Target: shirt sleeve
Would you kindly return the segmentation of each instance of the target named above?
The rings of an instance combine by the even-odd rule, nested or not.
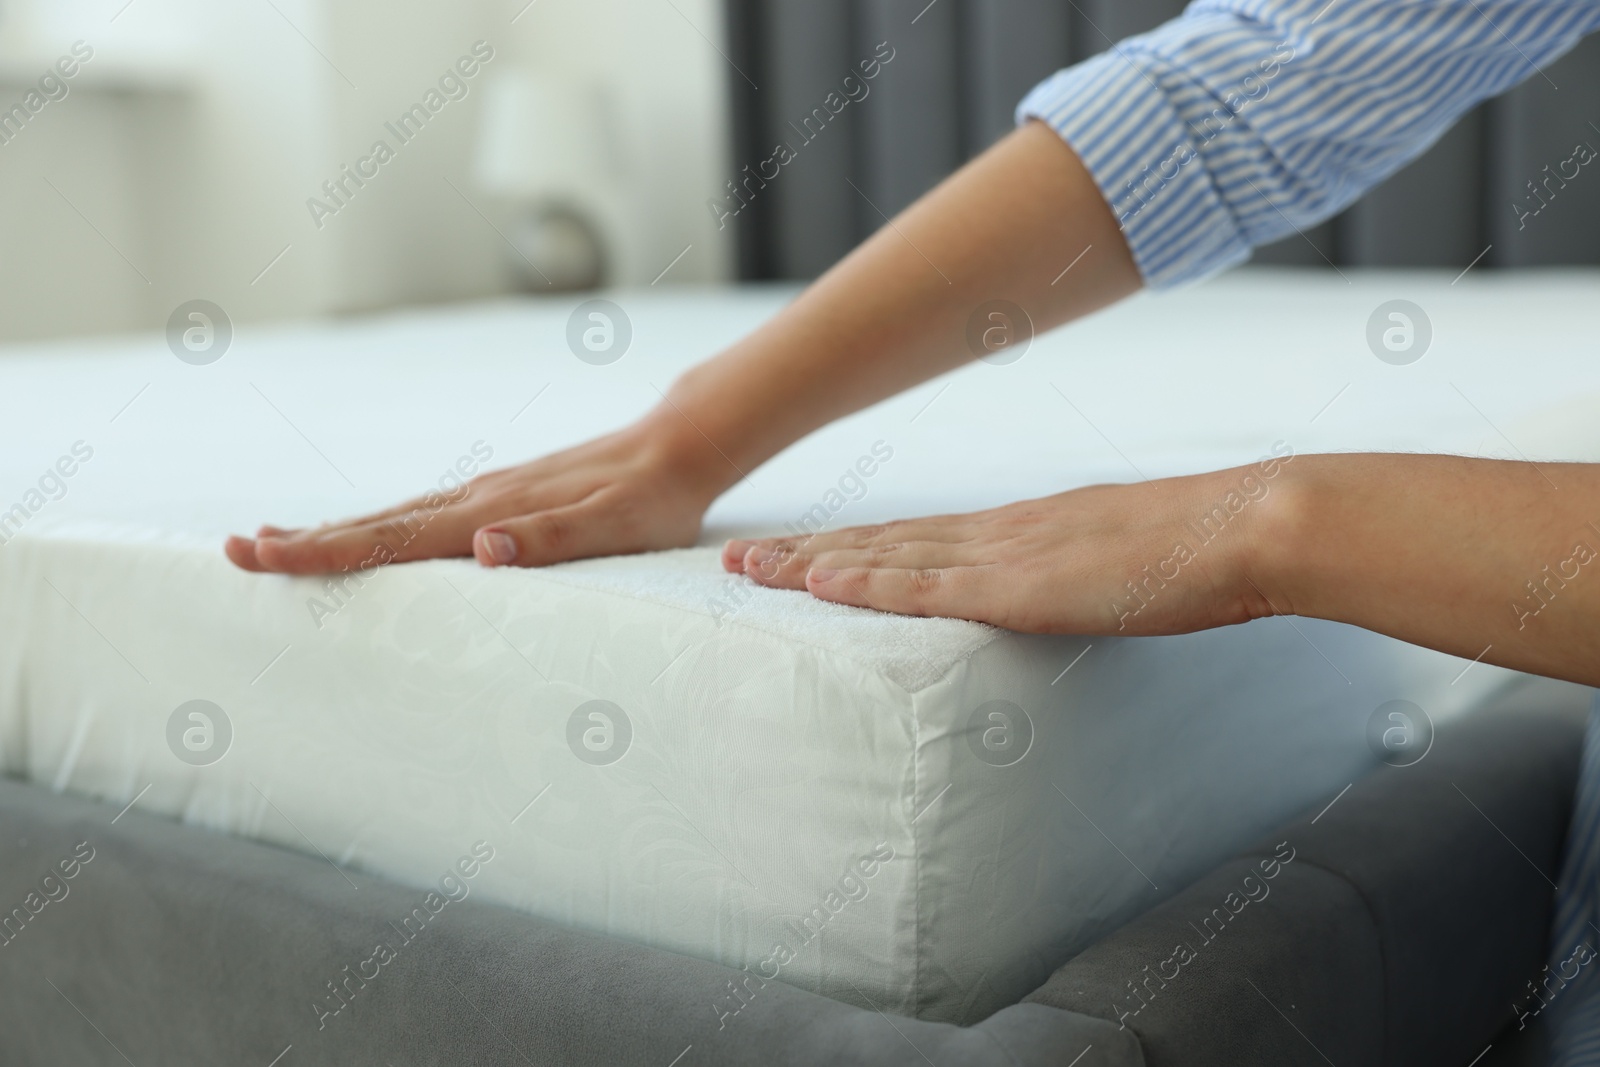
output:
[[[1326,220],[1426,149],[1472,105],[1540,72],[1600,24],[1600,2],[1587,0],[1195,0],[1180,17],[1042,82],[1018,105],[1017,120],[1042,119],[1079,154],[1115,213],[1147,285],[1160,289],[1193,281],[1248,259],[1252,249]]]

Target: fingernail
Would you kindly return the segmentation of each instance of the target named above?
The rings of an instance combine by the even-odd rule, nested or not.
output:
[[[809,571],[807,576],[808,582],[819,584],[827,582],[835,578],[838,572],[836,569],[820,568],[814,568]]]
[[[781,554],[765,547],[756,546],[751,549],[744,562],[745,573],[758,581],[772,581],[777,578],[785,560]]]
[[[488,531],[480,533],[479,538],[480,558],[489,565],[498,566],[508,565],[515,561],[518,551],[516,542],[512,536],[500,531]]]

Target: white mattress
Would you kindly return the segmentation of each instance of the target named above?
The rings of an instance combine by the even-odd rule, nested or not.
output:
[[[528,571],[483,571],[467,560],[387,568],[330,616],[308,606],[338,604],[318,581],[238,573],[218,553],[221,534],[362,511],[429,485],[481,441],[501,464],[577,440],[643,411],[675,373],[772,312],[783,291],[619,294],[635,325],[630,354],[607,368],[581,363],[564,348],[567,303],[496,304],[286,330],[239,327],[232,351],[209,368],[179,363],[158,338],[15,347],[0,354],[0,510],[25,499],[43,471],[80,441],[94,452],[0,552],[0,767],[10,774],[328,857],[330,880],[380,874],[425,887],[479,839],[496,849],[472,891],[528,912],[769,974],[842,999],[930,1018],[972,1021],[1025,994],[1063,959],[1293,813],[1326,803],[1372,762],[1365,723],[1381,702],[1406,698],[1442,719],[1476,702],[1506,674],[1328,623],[1278,619],[1189,637],[1137,640],[1018,637],[960,621],[907,619],[836,607],[722,575],[715,548],[728,533],[778,530],[813,507],[876,442],[894,453],[831,525],[982,506],[1081,484],[1247,463],[1284,440],[1297,451],[1391,448],[1600,457],[1600,440],[1571,397],[1600,391],[1598,276],[1575,273],[1506,279],[1395,276],[1339,281],[1237,275],[1184,294],[1142,300],[1041,341],[1013,366],[978,365],[827,429],[770,463],[716,505],[701,548]],[[1436,336],[1424,361],[1400,368],[1374,359],[1362,338],[1371,309],[1397,295],[1428,308]],[[174,709],[199,698],[223,708],[233,732],[226,756],[205,766],[180,761],[167,742]],[[593,700],[623,708],[632,732],[624,756],[606,765],[580,759],[568,725]],[[991,700],[1025,708],[1034,735],[1018,762],[977,758],[975,714]],[[1554,382],[1568,414],[1548,415]],[[708,990],[710,1012],[736,1003]]]

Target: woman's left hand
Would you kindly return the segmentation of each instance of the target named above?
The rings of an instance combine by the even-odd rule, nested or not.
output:
[[[727,542],[722,561],[725,568],[767,586],[807,591],[824,600],[910,615],[965,618],[1023,632],[1145,635],[1181,633],[1237,623],[1279,611],[1256,565],[1266,524],[1276,510],[1274,482],[1288,460],[1273,457],[1248,467],[1132,485],[1099,485],[971,514],[932,517],[791,538]]]
[[[1145,635],[1189,632],[1274,615],[1297,615],[1348,623],[1459,657],[1600,687],[1600,464],[1505,461],[1443,455],[1359,454],[1299,456],[1279,445],[1272,455],[1249,467],[1133,485],[1095,486],[978,513],[922,519],[795,538],[728,543],[723,566],[769,586],[805,590],[822,599],[905,614],[962,617],[1022,632]]]

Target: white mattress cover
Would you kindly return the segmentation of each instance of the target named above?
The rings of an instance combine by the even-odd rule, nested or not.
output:
[[[992,504],[1081,484],[1247,463],[1281,439],[1300,451],[1389,448],[1600,458],[1600,442],[1570,397],[1599,391],[1595,273],[1493,279],[1400,275],[1340,281],[1237,275],[1181,295],[1143,299],[1043,340],[1010,367],[976,366],[828,428],[755,473],[714,508],[702,548],[529,571],[484,572],[464,560],[388,568],[320,626],[307,604],[330,595],[317,581],[237,573],[216,551],[223,532],[358,512],[428,484],[480,441],[503,463],[583,438],[646,408],[675,373],[771,312],[783,291],[618,294],[635,321],[633,349],[609,368],[579,363],[562,343],[570,301],[499,304],[300,328],[240,329],[230,355],[210,368],[180,364],[157,338],[14,347],[0,355],[0,508],[81,440],[95,453],[0,552],[0,769],[42,782],[327,856],[330,879],[382,874],[425,887],[480,838],[497,849],[472,892],[538,914],[767,973],[851,1001],[932,1018],[973,1020],[1023,995],[1063,959],[1294,812],[1329,800],[1372,761],[1364,727],[1378,703],[1408,698],[1441,719],[1470,705],[1506,675],[1330,623],[1277,619],[1189,637],[1137,640],[1021,637],[951,620],[913,620],[836,607],[722,576],[713,547],[728,533],[776,529],[807,511],[878,441],[894,452],[832,525]],[[1398,294],[1429,309],[1436,339],[1423,362],[1398,368],[1374,359],[1362,339],[1370,310]],[[197,697],[223,706],[235,733],[226,757],[205,767],[180,763],[166,743],[173,709]],[[968,741],[973,710],[997,698],[1027,708],[1036,734],[1025,758],[1008,768],[977,760]],[[568,748],[568,719],[595,698],[625,708],[634,736],[619,762],[594,767]],[[739,1004],[710,990],[708,1012]]]

